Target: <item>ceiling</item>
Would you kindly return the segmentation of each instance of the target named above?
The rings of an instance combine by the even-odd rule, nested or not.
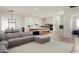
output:
[[[3,11],[8,12],[8,10],[14,10],[15,14],[17,14],[29,16],[36,16],[44,18],[45,17],[51,17],[56,14],[63,14],[64,8],[67,6],[63,7],[65,6],[0,6],[0,11],[2,9],[1,13],[2,11],[5,12]]]

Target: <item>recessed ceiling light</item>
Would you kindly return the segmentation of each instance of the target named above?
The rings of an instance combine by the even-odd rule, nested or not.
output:
[[[35,8],[35,10],[38,10],[38,8]]]

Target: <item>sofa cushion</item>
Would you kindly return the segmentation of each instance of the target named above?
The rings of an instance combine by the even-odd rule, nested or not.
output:
[[[0,41],[0,45],[4,45],[7,49],[8,47],[8,41],[6,41],[2,40],[4,41]]]
[[[19,34],[21,37],[26,36],[32,36],[33,35],[32,32],[20,32],[20,34]]]
[[[23,38],[13,38],[7,41],[10,43],[17,42],[24,40],[23,39]]]
[[[13,38],[8,40],[9,46],[9,48],[15,47],[20,45],[23,44],[23,40],[24,42],[23,38]]]
[[[2,45],[0,45],[0,53],[8,53],[8,51],[6,47]]]
[[[7,40],[8,39],[17,38],[19,37],[19,33],[9,33],[7,34],[6,35]]]
[[[10,39],[8,40],[9,44],[9,48],[15,47],[29,42],[33,41],[33,37],[19,37],[21,38],[16,38]]]
[[[25,42],[29,42],[34,40],[33,36],[24,36],[26,37],[22,37]]]
[[[4,33],[0,33],[0,42],[2,40],[6,40],[6,37]]]

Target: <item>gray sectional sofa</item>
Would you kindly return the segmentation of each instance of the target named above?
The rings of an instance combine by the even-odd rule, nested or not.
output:
[[[9,51],[7,49],[15,47],[26,43],[34,41],[39,43],[42,44],[43,44],[49,41],[50,39],[50,37],[47,37],[41,38],[38,36],[32,36],[34,35],[30,32],[22,32],[18,33],[11,33],[5,34],[1,33],[0,36],[0,53],[7,53]],[[45,39],[45,40],[44,41],[44,39]]]

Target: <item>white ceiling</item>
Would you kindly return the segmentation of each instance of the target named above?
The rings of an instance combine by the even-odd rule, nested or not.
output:
[[[1,13],[3,10],[6,12],[9,10],[14,10],[16,14],[24,15],[28,16],[32,16],[45,17],[51,17],[56,14],[63,14],[64,8],[67,6],[63,7],[65,6],[0,6],[0,11],[2,9]]]

